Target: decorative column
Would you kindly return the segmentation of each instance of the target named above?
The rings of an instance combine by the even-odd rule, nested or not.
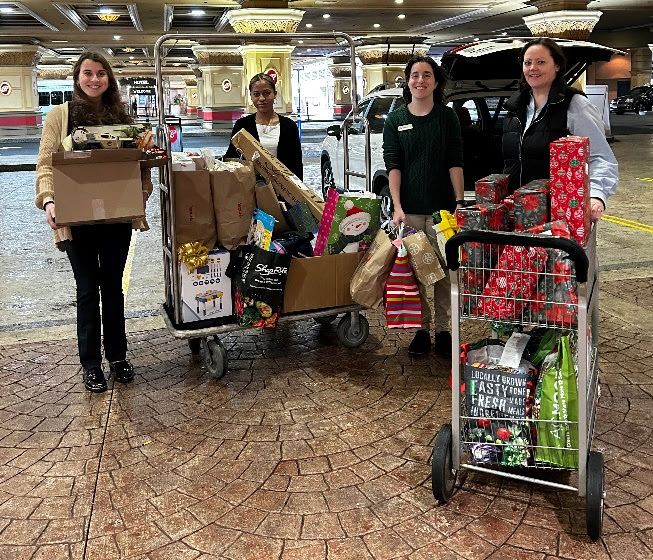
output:
[[[351,88],[352,77],[351,74],[351,64],[349,56],[334,56],[331,63],[328,67],[334,78],[333,118],[336,120],[343,120],[352,108]]]
[[[577,40],[587,40],[603,12],[598,11],[586,10],[589,0],[530,0],[530,4],[538,8],[538,14],[522,18],[533,35]]]
[[[29,45],[1,45],[0,50],[0,136],[10,136],[30,134],[38,134],[42,121],[42,117],[38,104],[37,81],[37,70],[36,66],[45,50],[41,47]]]
[[[295,33],[305,11],[290,9],[261,8],[255,7],[230,10],[227,14],[231,25],[236,33],[261,33],[261,40],[241,46],[239,50],[242,55],[245,72],[243,83],[243,89],[246,94],[250,78],[258,73],[265,73],[271,76],[276,83],[277,95],[274,108],[277,113],[284,114],[292,114],[292,103],[291,56],[294,46],[289,44],[279,44],[279,40],[271,41],[265,39],[265,33]],[[248,111],[253,110],[249,96],[246,95],[246,104]]]
[[[363,95],[365,95],[378,85],[393,82],[397,84],[404,80],[404,68],[409,59],[413,56],[425,56],[430,46],[422,44],[417,45],[412,44],[379,44],[357,47],[356,51],[363,64]]]
[[[651,67],[652,61],[651,44],[647,47],[633,48],[630,50],[631,66],[631,89],[638,86],[647,85],[651,85]]]
[[[225,129],[230,130],[236,120],[242,116],[245,96],[242,85],[242,56],[238,53],[237,46],[203,47],[194,46],[192,50],[199,63],[197,69],[202,73],[202,78],[197,80],[198,96],[202,110],[203,128],[209,130]]]
[[[203,84],[204,82],[202,72],[197,64],[190,64],[189,66],[193,73],[195,77],[196,85],[197,101],[196,108],[196,114],[199,119],[203,120],[204,93],[203,88]]]
[[[198,86],[196,78],[185,78],[187,102],[187,116],[197,116],[197,108],[199,104]]]

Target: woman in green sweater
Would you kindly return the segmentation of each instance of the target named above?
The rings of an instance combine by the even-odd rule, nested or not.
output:
[[[383,135],[384,160],[389,178],[389,186],[394,206],[393,222],[398,226],[402,221],[406,226],[427,232],[433,225],[433,212],[441,210],[453,211],[462,204],[464,198],[463,151],[460,125],[455,112],[444,104],[445,73],[431,57],[417,56],[409,60],[404,71],[406,82],[404,89],[405,105],[389,114],[385,123]],[[425,286],[419,285],[422,307],[422,329],[418,330],[408,349],[409,354],[426,355],[431,349],[430,329],[433,322],[435,327],[435,350],[444,355],[451,355],[450,316],[450,277],[446,277],[434,285],[435,318],[427,301]]]

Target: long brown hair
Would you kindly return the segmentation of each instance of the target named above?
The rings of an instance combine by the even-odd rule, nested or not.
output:
[[[132,123],[133,119],[127,112],[120,96],[117,82],[110,64],[103,55],[97,52],[87,51],[82,54],[76,62],[73,68],[73,80],[74,84],[73,95],[73,101],[70,114],[73,126],[88,125],[115,124],[123,124]],[[102,95],[100,104],[93,103],[80,87],[78,81],[82,63],[86,60],[90,60],[101,64],[107,73],[108,79],[108,88]]]
[[[446,71],[440,66],[429,56],[414,56],[408,61],[404,70],[405,80],[403,87],[403,96],[406,103],[410,103],[412,100],[412,95],[408,87],[408,83],[413,65],[419,62],[424,62],[429,64],[432,68],[434,78],[437,83],[438,84],[433,92],[434,103],[439,104],[443,104],[445,99],[444,90],[448,77]]]

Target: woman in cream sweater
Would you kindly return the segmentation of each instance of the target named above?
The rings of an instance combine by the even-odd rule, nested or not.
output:
[[[126,358],[127,347],[122,286],[122,278],[133,229],[147,230],[147,225],[144,219],[133,222],[96,224],[60,227],[56,223],[56,213],[53,186],[52,153],[65,150],[65,140],[75,126],[132,123],[133,119],[125,111],[113,72],[107,60],[99,53],[87,52],[80,56],[73,68],[74,91],[73,100],[56,107],[49,112],[43,128],[36,169],[36,206],[44,210],[47,222],[52,229],[57,247],[67,252],[76,282],[77,308],[77,333],[79,354],[86,389],[93,392],[107,391],[107,382],[102,367],[102,330],[104,337],[104,353],[116,380],[122,384],[133,380],[134,374],[132,366]],[[144,206],[152,190],[149,169],[142,172]],[[102,314],[100,310],[100,297],[102,302]]]

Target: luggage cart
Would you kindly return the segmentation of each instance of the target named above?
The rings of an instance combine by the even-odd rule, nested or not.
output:
[[[461,468],[484,473],[489,473],[519,481],[541,484],[555,489],[577,491],[580,497],[585,497],[588,535],[595,541],[600,537],[602,529],[604,490],[603,456],[600,452],[591,450],[599,396],[598,345],[598,275],[596,255],[596,227],[594,225],[585,251],[575,241],[553,236],[503,232],[477,231],[460,232],[447,241],[445,248],[451,276],[452,342],[452,422],[441,427],[436,437],[432,457],[432,489],[434,497],[444,504],[452,495],[457,475]],[[483,296],[470,289],[470,274],[491,274],[485,258],[459,260],[459,247],[472,242],[486,254],[497,256],[505,247],[524,248],[541,247],[550,255],[552,250],[564,251],[574,264],[575,277],[567,271],[567,278],[558,278],[547,269],[539,273],[538,282],[577,281],[577,303],[561,303],[550,298],[534,300],[529,299],[515,300],[508,286],[500,297],[511,303],[525,306],[515,314],[519,318],[500,321],[512,323],[518,328],[541,327],[559,329],[576,334],[578,401],[578,421],[541,420],[523,417],[489,418],[494,425],[505,426],[516,424],[531,426],[547,426],[546,422],[564,424],[567,430],[577,430],[578,448],[539,447],[549,453],[577,453],[578,482],[576,486],[557,482],[556,471],[575,470],[536,460],[538,447],[527,441],[531,456],[525,466],[509,467],[499,465],[497,460],[470,454],[476,440],[469,436],[482,419],[487,426],[487,419],[471,415],[461,394],[470,389],[461,385],[460,334],[462,323],[467,321],[471,329],[480,327],[477,321],[484,322],[485,331],[496,337],[496,318],[486,315],[486,307],[480,305]],[[530,313],[532,302],[542,306],[564,306],[543,308],[565,313]],[[521,271],[517,275],[530,273]]]
[[[154,53],[158,110],[157,145],[165,149],[167,156],[166,166],[160,169],[160,198],[164,271],[165,303],[161,306],[160,311],[166,325],[175,338],[186,339],[192,352],[202,354],[202,362],[207,371],[216,378],[220,378],[226,373],[228,365],[226,349],[218,336],[235,331],[248,329],[233,323],[216,326],[193,329],[176,328],[182,326],[181,313],[181,296],[178,255],[173,248],[177,246],[175,228],[175,191],[173,178],[171,150],[174,137],[173,123],[166,120],[163,90],[162,53],[164,43],[168,41],[191,40],[207,44],[239,44],[253,40],[278,40],[282,42],[299,39],[314,41],[317,45],[332,40],[350,52],[352,77],[356,75],[356,57],[354,40],[348,35],[341,32],[326,33],[298,33],[186,34],[168,34],[160,36],[155,44]],[[365,316],[360,314],[362,307],[355,305],[350,305],[303,312],[283,314],[278,322],[312,319],[321,324],[329,324],[342,314],[338,327],[338,336],[341,343],[348,347],[358,347],[368,338],[369,324]],[[352,120],[363,120],[358,116],[356,80],[352,80]],[[369,136],[368,132],[368,149],[366,153],[366,169],[369,176]],[[359,173],[355,176],[364,176]]]

